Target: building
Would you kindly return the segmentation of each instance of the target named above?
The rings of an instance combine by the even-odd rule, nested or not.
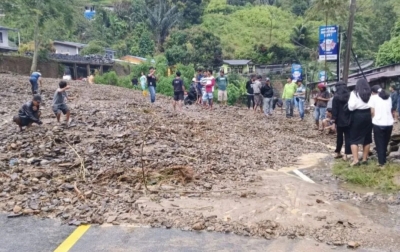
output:
[[[75,42],[61,41],[54,41],[53,44],[55,51],[56,54],[77,55],[79,55],[81,50],[88,45],[86,44],[79,43]],[[113,58],[114,60],[116,51],[108,48],[105,48],[105,55],[109,56],[112,60]]]
[[[383,88],[388,89],[390,85],[395,85],[400,87],[400,64],[393,64],[369,69],[368,69],[349,75],[348,82],[348,87],[352,88],[355,86],[357,81],[365,77],[371,86],[375,85],[379,85]],[[337,82],[332,82],[327,85],[332,86]]]
[[[255,65],[250,61],[252,60],[223,60],[223,65],[222,67],[225,73],[230,74],[228,73],[246,74],[250,74],[255,73]]]
[[[145,58],[139,57],[137,56],[127,55],[122,57],[116,61],[120,61],[130,63],[136,65],[146,62],[148,60]],[[153,64],[156,62],[153,60],[151,60],[151,63]]]
[[[7,52],[18,51],[18,47],[12,44],[9,40],[9,32],[18,32],[18,30],[1,26],[0,27],[0,52]],[[19,37],[19,32],[18,35]]]

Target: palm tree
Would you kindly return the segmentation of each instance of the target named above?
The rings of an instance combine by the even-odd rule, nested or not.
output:
[[[162,51],[162,46],[171,29],[179,22],[181,17],[181,12],[180,14],[177,5],[168,6],[167,1],[163,0],[159,0],[157,4],[152,8],[146,7],[147,21],[149,27],[153,32],[159,51]]]
[[[307,47],[308,45],[309,40],[310,32],[308,28],[305,24],[300,24],[296,26],[294,26],[292,31],[291,38],[292,42],[297,46],[303,46]]]

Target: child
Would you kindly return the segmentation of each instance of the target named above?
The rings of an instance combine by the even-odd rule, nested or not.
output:
[[[326,117],[322,122],[322,126],[325,133],[330,134],[335,134],[336,132],[336,126],[334,120],[332,120],[332,109],[330,108],[328,108],[326,112]]]
[[[59,87],[54,94],[52,109],[55,114],[57,118],[57,121],[60,122],[61,113],[62,113],[67,116],[66,117],[66,121],[68,128],[70,125],[70,111],[66,103],[67,100],[70,100],[66,92],[69,88],[66,81],[60,81],[59,86]]]
[[[32,123],[36,123],[39,125],[43,124],[42,123],[39,118],[41,114],[39,110],[40,110],[41,95],[35,94],[32,101],[25,103],[19,111],[19,112],[18,116],[14,116],[13,120],[19,127],[21,132],[23,129],[22,127],[28,126],[26,127],[31,127]]]

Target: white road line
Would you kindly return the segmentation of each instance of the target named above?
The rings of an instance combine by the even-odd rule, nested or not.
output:
[[[300,171],[296,169],[292,171],[302,179],[307,182],[312,183],[316,183]]]

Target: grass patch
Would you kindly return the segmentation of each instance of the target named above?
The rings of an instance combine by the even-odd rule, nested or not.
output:
[[[342,179],[350,183],[383,191],[388,192],[400,190],[400,164],[396,164],[392,163],[388,164],[382,169],[378,168],[375,162],[371,162],[367,165],[363,165],[356,167],[350,167],[348,162],[342,161],[338,161],[334,163],[333,169],[333,173]],[[398,175],[399,179],[395,179]]]

